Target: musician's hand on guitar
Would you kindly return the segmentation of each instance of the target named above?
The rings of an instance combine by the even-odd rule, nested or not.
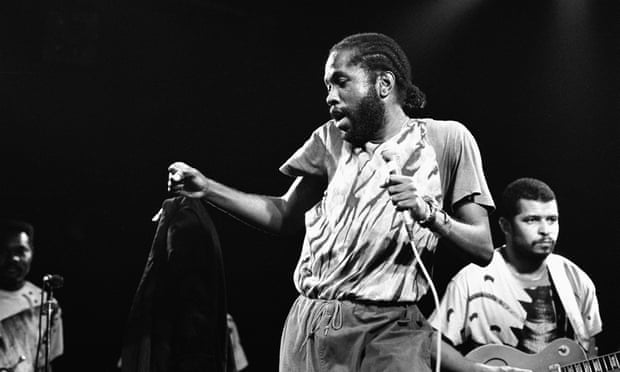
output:
[[[475,363],[475,372],[532,372],[531,370],[513,367],[507,366],[493,366],[485,365],[481,363]]]
[[[175,162],[168,167],[168,189],[169,191],[193,198],[201,198],[206,194],[208,183],[208,179],[198,170],[182,162]]]

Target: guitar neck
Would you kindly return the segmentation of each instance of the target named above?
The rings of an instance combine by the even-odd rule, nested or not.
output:
[[[620,370],[620,352],[614,352],[616,353],[607,354],[602,356],[596,357],[579,362],[566,365],[562,366],[561,369],[562,372],[605,372],[617,370]]]

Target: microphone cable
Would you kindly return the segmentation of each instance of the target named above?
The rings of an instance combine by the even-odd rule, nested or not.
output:
[[[433,281],[425,266],[419,253],[414,244],[413,228],[416,223],[407,209],[402,214],[409,239],[411,248],[414,254],[416,261],[421,269],[422,273],[428,284],[435,304],[435,309],[439,309],[440,303],[437,291]],[[398,153],[393,150],[385,149],[381,154],[387,165],[388,169],[388,174],[401,175],[400,167],[398,163]],[[441,330],[443,326],[443,320],[440,315],[437,319],[438,322],[436,344],[435,372],[440,372],[441,362],[441,345],[442,341]],[[387,180],[389,183],[389,175]]]
[[[413,227],[415,222],[408,211],[403,211],[405,223],[405,227],[409,236],[411,248],[414,254],[416,260],[422,272],[424,277],[429,285],[429,288],[432,294],[436,309],[439,309],[440,303],[437,291],[433,281],[422,260],[420,254],[413,243]],[[441,345],[442,341],[441,330],[443,326],[443,321],[441,315],[437,319],[438,324],[436,332],[437,333],[436,342],[436,360],[435,371],[440,372],[441,360]]]

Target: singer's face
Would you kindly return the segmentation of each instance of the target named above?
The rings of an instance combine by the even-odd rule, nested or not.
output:
[[[33,255],[33,252],[29,237],[26,233],[22,232],[8,238],[0,248],[0,287],[9,290],[16,290],[22,287],[24,283],[26,275],[29,273]]]
[[[379,135],[382,129],[385,110],[384,104],[378,96],[375,86],[374,81],[365,69],[358,64],[354,65],[350,63],[351,52],[346,50],[331,53],[326,63],[324,81],[327,88],[327,94],[326,101],[329,107],[330,114],[336,125],[344,134],[344,139],[359,147],[369,141],[379,139]]]
[[[539,259],[543,259],[548,255],[553,252],[559,233],[559,219],[557,203],[555,200],[545,202],[533,200],[520,199],[518,202],[518,214],[512,218],[506,238],[510,241],[514,249],[515,253],[525,258]]]

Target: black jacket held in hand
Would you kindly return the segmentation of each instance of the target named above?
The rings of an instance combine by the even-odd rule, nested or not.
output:
[[[224,270],[219,239],[211,218],[200,200],[181,197],[164,200],[158,225],[147,262],[131,308],[122,353],[122,372],[188,372],[201,371],[229,372],[234,370],[232,358],[228,358],[229,348],[229,338],[227,332]]]

